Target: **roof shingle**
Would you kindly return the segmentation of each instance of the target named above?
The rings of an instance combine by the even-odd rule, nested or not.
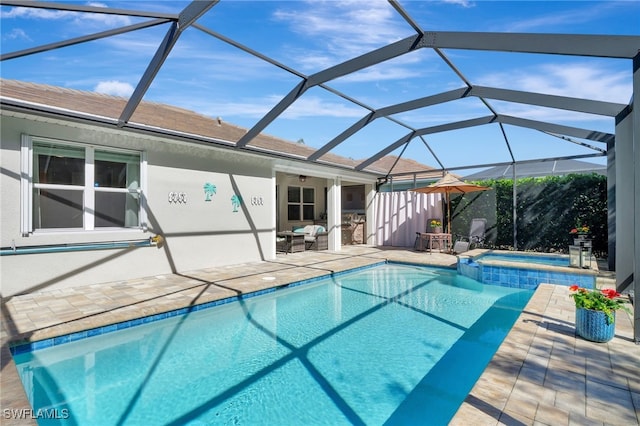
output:
[[[126,98],[91,92],[14,80],[0,79],[0,97],[10,99],[101,117],[116,121],[128,103]],[[170,105],[146,101],[142,101],[133,114],[129,122],[150,127],[223,141],[234,145],[248,130],[217,118],[202,115],[196,112]],[[300,158],[306,158],[314,152],[314,148],[300,143],[296,143],[262,133],[249,143],[252,147]],[[434,170],[437,174],[441,172],[412,160],[388,155],[368,166],[367,171],[385,175],[389,173],[428,172]],[[351,168],[362,162],[330,153],[321,156],[321,162],[331,163]],[[427,173],[430,177],[433,173]]]

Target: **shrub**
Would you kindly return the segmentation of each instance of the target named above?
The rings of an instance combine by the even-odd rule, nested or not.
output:
[[[516,207],[516,228],[517,249],[524,250],[546,252],[567,252],[575,237],[569,232],[579,224],[589,224],[589,234],[593,241],[593,253],[599,257],[607,257],[608,245],[607,222],[607,189],[606,176],[595,174],[574,174],[563,176],[552,176],[540,178],[521,178],[516,181],[517,202]],[[512,179],[492,179],[473,183],[492,187],[493,190],[452,196],[451,206],[453,234],[468,235],[471,219],[477,217],[487,218],[487,240],[490,247],[508,249],[514,247],[513,222],[513,192]]]

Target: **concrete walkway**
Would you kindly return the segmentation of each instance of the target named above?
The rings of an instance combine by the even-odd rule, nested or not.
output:
[[[640,425],[640,347],[632,342],[632,321],[628,314],[618,310],[616,336],[611,342],[603,344],[589,342],[575,336],[574,327],[575,308],[566,287],[541,285],[452,421],[452,425]],[[9,342],[36,341],[220,299],[371,264],[386,260],[455,267],[456,257],[445,254],[363,246],[349,246],[338,252],[325,251],[278,255],[277,260],[195,271],[123,282],[91,285],[87,287],[45,291],[11,298],[2,302],[2,369],[0,402],[3,409],[29,409],[29,405],[9,352]],[[23,419],[17,419],[3,411],[3,425],[30,424]]]

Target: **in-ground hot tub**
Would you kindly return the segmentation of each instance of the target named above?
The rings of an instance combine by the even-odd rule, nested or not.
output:
[[[458,256],[457,270],[459,274],[472,278],[485,284],[489,284],[530,289],[535,289],[540,283],[546,283],[570,286],[574,284],[587,288],[595,288],[595,283],[597,272],[597,263],[592,261],[593,269],[584,269],[569,267],[569,255],[495,250],[474,250]]]

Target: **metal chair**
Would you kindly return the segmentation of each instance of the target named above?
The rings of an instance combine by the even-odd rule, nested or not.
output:
[[[486,235],[486,226],[487,220],[484,218],[474,218],[471,223],[468,237],[464,236],[456,235],[456,242],[454,245],[454,252],[459,253],[474,248],[484,246]]]

